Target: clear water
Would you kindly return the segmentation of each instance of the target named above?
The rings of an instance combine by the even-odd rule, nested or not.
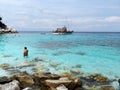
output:
[[[80,64],[82,67],[78,69],[83,72],[88,74],[95,73],[99,73],[108,77],[113,78],[120,78],[120,70],[119,72],[120,66],[120,33],[75,33],[68,35],[54,35],[50,33],[44,33],[38,32],[36,33],[24,33],[12,34],[8,34],[0,35],[0,64],[7,63],[13,66],[14,67],[18,66],[20,63],[24,62],[28,62],[33,60],[37,57],[46,61],[47,62],[37,62],[36,66],[44,65],[48,68],[47,71],[50,71],[54,73],[69,72],[70,68],[73,66]],[[29,53],[29,57],[24,59],[23,54],[23,50],[25,46],[28,47]],[[0,76],[6,75],[10,74],[7,71],[0,68]],[[31,73],[32,73],[31,67],[25,67],[19,70],[23,71],[26,70]],[[54,63],[59,64],[59,67],[56,66],[56,69],[51,66],[51,64],[56,64]]]

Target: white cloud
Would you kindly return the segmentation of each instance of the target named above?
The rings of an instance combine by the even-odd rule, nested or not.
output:
[[[120,22],[120,16],[113,16],[105,18],[105,21],[110,22]]]

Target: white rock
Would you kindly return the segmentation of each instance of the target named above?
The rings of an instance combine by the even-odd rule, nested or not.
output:
[[[57,87],[56,90],[69,90],[63,85],[61,85]]]
[[[11,82],[3,85],[0,85],[0,90],[20,90],[19,83],[17,80],[15,80]]]

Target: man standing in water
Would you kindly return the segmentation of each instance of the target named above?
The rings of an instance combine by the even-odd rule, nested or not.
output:
[[[28,51],[27,47],[24,47],[23,57],[24,55],[24,57],[28,57]]]

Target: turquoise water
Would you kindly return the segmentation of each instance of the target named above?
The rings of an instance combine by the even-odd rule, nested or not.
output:
[[[38,67],[43,69],[46,71],[50,71],[54,73],[70,72],[71,69],[77,65],[81,65],[81,68],[76,68],[74,69],[79,70],[82,72],[86,74],[99,73],[105,76],[112,78],[120,78],[120,70],[119,72],[120,66],[120,33],[75,33],[68,35],[54,35],[50,33],[44,33],[38,32],[36,33],[28,33],[8,34],[0,35],[0,64],[8,63],[9,64],[19,70],[22,71],[26,70],[30,73],[32,73],[32,68]],[[35,63],[35,66],[19,68],[16,68],[20,64],[24,62],[35,61],[33,60],[37,57],[45,61]],[[24,59],[23,54],[23,50],[25,46],[28,47],[29,53],[29,57]],[[9,74],[9,72],[1,68],[0,69],[0,76],[7,75]],[[43,65],[42,66],[42,67],[39,66]],[[54,65],[56,64],[57,66]]]

